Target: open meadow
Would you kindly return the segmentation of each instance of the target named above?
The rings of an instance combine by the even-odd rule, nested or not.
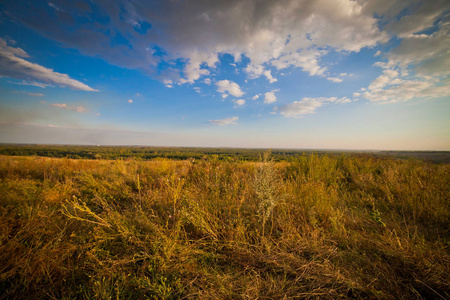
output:
[[[0,155],[0,299],[443,299],[450,299],[450,165],[429,163],[412,159],[404,160],[367,154],[310,154],[274,162],[266,152],[258,161],[246,161],[231,157],[220,159],[214,155],[202,158],[181,160],[162,158],[145,161],[140,159],[80,159],[12,156]]]

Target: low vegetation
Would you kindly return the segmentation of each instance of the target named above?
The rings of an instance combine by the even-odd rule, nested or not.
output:
[[[286,161],[274,162],[266,153],[257,163],[233,158],[219,160],[217,156],[183,160],[156,159],[145,161],[137,159],[117,160],[0,156],[0,299],[337,299],[450,299],[450,247],[450,165],[426,163],[418,160],[405,160],[367,155],[302,155]]]

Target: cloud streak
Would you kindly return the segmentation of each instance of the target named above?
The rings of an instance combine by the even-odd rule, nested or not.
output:
[[[210,120],[209,122],[212,124],[220,126],[231,125],[237,125],[237,122],[239,118],[236,116],[234,117],[233,117],[217,120]]]
[[[42,104],[45,104],[51,107],[54,107],[62,109],[74,111],[79,113],[88,112],[89,110],[82,106],[71,106],[65,103],[48,103],[44,101],[41,101]]]
[[[295,101],[291,103],[280,106],[277,110],[285,117],[292,118],[299,118],[303,116],[303,115],[316,113],[317,109],[328,103],[342,104],[351,102],[351,100],[345,97],[339,98],[336,97],[324,98],[325,97],[311,98],[306,97],[299,101]]]
[[[71,78],[66,74],[59,73],[39,65],[23,59],[29,57],[27,53],[20,48],[9,47],[4,39],[0,38],[0,76],[18,79],[33,80],[39,81],[48,84],[54,84],[63,87],[67,87],[75,90],[92,91],[98,91],[81,82]],[[42,87],[46,85],[41,85]]]

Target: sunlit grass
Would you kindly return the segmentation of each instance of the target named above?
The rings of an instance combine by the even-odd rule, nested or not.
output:
[[[103,299],[282,299],[303,298],[326,299],[363,298],[382,299],[449,298],[450,281],[449,227],[450,213],[450,165],[436,165],[413,160],[399,160],[369,156],[348,156],[306,155],[289,162],[273,162],[267,155],[258,162],[222,161],[212,158],[197,160],[174,161],[163,159],[151,161],[123,160],[80,160],[0,156],[0,298],[11,299],[68,298]]]

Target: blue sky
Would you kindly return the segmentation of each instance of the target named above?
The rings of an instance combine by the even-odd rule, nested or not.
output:
[[[450,1],[385,0],[292,0],[270,1],[266,0],[88,1],[18,1],[0,2],[0,143],[15,143],[188,146],[339,149],[450,150]]]

